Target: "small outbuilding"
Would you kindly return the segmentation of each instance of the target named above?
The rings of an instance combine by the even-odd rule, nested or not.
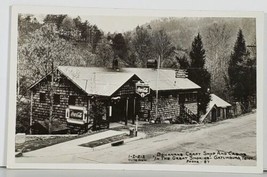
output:
[[[200,122],[204,123],[208,123],[215,122],[222,120],[227,119],[229,118],[229,114],[231,106],[231,104],[230,104],[216,95],[215,94],[211,94],[211,99],[207,107],[207,110],[205,115],[200,118]]]

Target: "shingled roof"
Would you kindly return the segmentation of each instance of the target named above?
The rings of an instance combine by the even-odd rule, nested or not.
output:
[[[127,73],[117,72],[103,68],[80,67],[66,66],[60,66],[59,65],[58,70],[70,80],[80,88],[88,94],[107,96],[110,96],[125,83],[131,78],[135,75],[132,73]]]
[[[207,109],[209,109],[213,107],[215,105],[218,107],[224,108],[229,107],[232,105],[222,99],[216,95],[214,94],[210,94],[211,98],[211,99],[208,105]]]
[[[159,70],[148,68],[123,68],[122,67],[121,72],[132,73],[136,74],[139,78],[145,82],[149,83],[149,85],[152,90],[181,90],[196,89],[200,89],[200,86],[199,86],[187,78],[177,78],[175,77],[176,73],[176,71],[172,69],[159,69]]]
[[[210,94],[211,99],[208,105],[206,110],[206,114],[204,115],[200,118],[200,122],[204,121],[204,120],[210,112],[214,106],[222,108],[232,107],[230,106],[232,105],[222,99],[216,95],[214,94]]]
[[[175,78],[175,71],[170,69],[159,69],[157,74],[157,70],[149,68],[122,68],[118,71],[111,69],[99,67],[85,67],[63,66],[59,66],[58,70],[76,85],[88,94],[93,94],[105,96],[110,96],[125,83],[135,75],[148,84],[152,90],[178,90],[199,89],[200,87],[196,84],[190,80],[186,78]]]

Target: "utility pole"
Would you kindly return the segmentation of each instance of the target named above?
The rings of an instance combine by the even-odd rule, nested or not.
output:
[[[156,120],[158,116],[158,84],[159,76],[160,62],[160,58],[161,58],[159,54],[157,65],[157,73],[156,88],[156,105],[155,109],[157,110],[155,110]]]

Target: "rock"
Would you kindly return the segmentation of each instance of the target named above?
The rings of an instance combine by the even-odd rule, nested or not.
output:
[[[15,157],[22,157],[23,155],[23,153],[21,152],[15,152]]]
[[[21,144],[25,143],[26,139],[26,134],[24,133],[17,133],[15,139],[15,143],[17,144]]]
[[[155,123],[155,120],[151,120],[150,123]]]
[[[170,124],[170,120],[164,120],[163,123],[168,124]]]

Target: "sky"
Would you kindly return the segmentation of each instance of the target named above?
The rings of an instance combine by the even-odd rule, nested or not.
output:
[[[114,32],[118,33],[122,33],[127,31],[135,29],[137,25],[142,25],[151,21],[159,18],[159,17],[135,16],[80,16],[83,23],[86,19],[92,25],[98,25],[96,26],[105,32],[105,33],[109,32],[114,33]],[[42,15],[34,15],[40,23],[41,23],[46,15]],[[68,15],[72,18],[76,18],[77,16]]]
[[[89,17],[81,17],[83,21],[83,19],[85,19],[89,21],[91,23],[95,24],[106,33],[109,32],[114,33],[112,32],[117,32],[117,33],[121,32],[122,33],[127,31],[132,30],[138,26],[138,25],[142,25],[153,20],[159,18],[157,17],[142,17],[138,16],[136,17],[130,16],[132,17],[116,16],[94,16]]]

